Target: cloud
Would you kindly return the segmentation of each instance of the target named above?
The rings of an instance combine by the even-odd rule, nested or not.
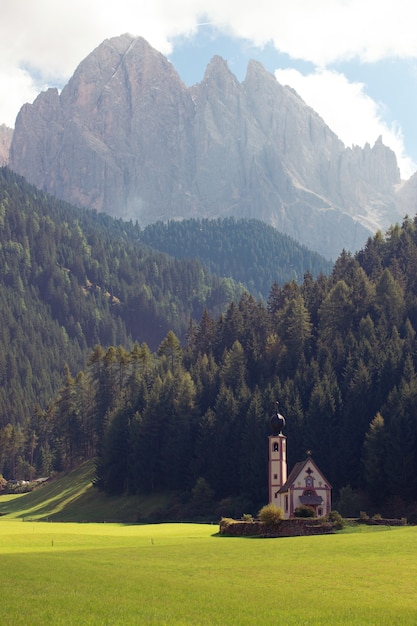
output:
[[[366,94],[366,87],[363,83],[351,82],[342,74],[335,71],[319,69],[305,76],[295,69],[280,69],[275,72],[277,80],[282,84],[287,84],[296,90],[306,103],[318,113],[326,123],[347,146],[358,145],[363,147],[365,143],[374,143],[381,135],[384,144],[388,146],[396,153],[402,176],[408,178],[416,169],[416,165],[406,156],[403,138],[401,131],[397,125],[389,126],[384,120],[383,105],[376,102]]]
[[[24,0],[5,0],[1,8],[0,33],[0,90],[2,97],[0,104],[0,122],[13,126],[16,115],[23,102],[32,102],[43,86],[63,86],[72,74],[80,61],[105,39],[127,32],[145,37],[153,46],[165,54],[171,51],[170,39],[179,34],[191,35],[197,28],[197,12],[191,9],[193,2],[182,2],[181,10],[177,12],[177,4],[163,0],[151,2],[147,0],[74,0],[38,0],[31,2]]]
[[[292,57],[309,61],[319,66],[327,65],[343,59],[356,59],[366,62],[371,62],[390,57],[417,57],[417,41],[414,24],[415,5],[413,0],[353,0],[293,0],[286,2],[279,0],[259,0],[243,6],[234,1],[227,3],[217,0],[212,0],[207,15],[220,28],[228,27],[234,35],[247,38],[259,45],[272,41],[277,49],[288,54]]]
[[[40,91],[38,86],[27,71],[16,67],[5,67],[0,65],[0,92],[2,96],[0,99],[0,124],[5,124],[10,127],[14,126],[16,115],[23,103],[33,101]]]
[[[373,61],[390,56],[417,56],[417,39],[415,35],[414,0],[317,0],[313,3],[309,0],[260,0],[242,3],[235,0],[178,0],[174,3],[170,0],[75,0],[38,0],[31,2],[24,0],[6,0],[2,7],[2,18],[0,24],[0,41],[10,60],[29,62],[46,74],[69,75],[80,60],[105,38],[127,32],[147,38],[150,43],[165,53],[169,53],[170,41],[175,35],[195,33],[198,22],[207,21],[226,33],[245,38],[260,46],[273,41],[276,48],[292,57],[307,60],[322,66],[343,59],[355,57],[364,61]]]

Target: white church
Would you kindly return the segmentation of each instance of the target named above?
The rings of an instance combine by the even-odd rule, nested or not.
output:
[[[287,441],[281,430],[285,424],[285,418],[277,412],[271,418],[271,425],[272,433],[269,437],[269,502],[283,509],[286,519],[293,517],[295,509],[302,505],[307,505],[313,508],[317,517],[326,516],[331,512],[331,485],[310,456],[295,465],[291,472],[287,476]]]

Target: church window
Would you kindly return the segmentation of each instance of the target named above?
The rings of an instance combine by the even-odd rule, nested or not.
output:
[[[312,487],[313,485],[313,478],[311,476],[307,476],[305,480],[306,487]]]
[[[275,481],[278,477],[278,475],[276,474],[274,474],[274,479]]]
[[[273,447],[273,451],[275,452],[279,452],[279,442],[274,442]]]
[[[288,512],[288,495],[285,495],[285,511]]]

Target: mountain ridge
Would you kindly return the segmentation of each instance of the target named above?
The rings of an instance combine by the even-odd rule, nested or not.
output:
[[[239,82],[220,55],[212,58],[200,83],[187,88],[170,62],[143,39],[125,34],[105,41],[81,62],[60,95],[56,90],[49,90],[39,95],[32,105],[24,105],[17,118],[10,150],[9,166],[40,188],[75,204],[86,206],[126,219],[137,219],[141,226],[170,219],[234,217],[260,219],[328,258],[336,258],[342,249],[358,250],[376,229],[385,229],[402,218],[404,209],[394,193],[400,177],[395,154],[378,139],[374,146],[348,148],[294,90],[281,84],[257,61],[249,61],[244,82]]]

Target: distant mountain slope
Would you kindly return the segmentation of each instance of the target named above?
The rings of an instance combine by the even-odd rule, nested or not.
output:
[[[224,280],[212,275],[197,261],[179,260],[151,250],[139,242],[140,229],[132,224],[84,209],[78,209],[43,193],[6,168],[0,169],[0,427],[8,423],[17,424],[29,419],[37,404],[44,407],[61,384],[65,362],[73,371],[84,367],[86,355],[90,353],[95,344],[128,346],[134,341],[145,342],[154,350],[172,329],[180,339],[184,338],[190,319],[199,320],[205,308],[218,313],[243,290],[230,279]]]
[[[266,300],[270,293],[273,283],[283,284],[292,280],[301,283],[306,272],[310,272],[315,277],[320,273],[329,274],[333,265],[317,253],[312,252],[292,239],[263,222],[253,219],[244,219],[226,218],[216,220],[194,219],[164,223],[160,222],[147,226],[141,234],[141,241],[150,245],[156,249],[180,258],[197,258],[212,272],[220,276],[229,277],[246,285],[251,293]]]
[[[400,181],[395,154],[379,140],[372,146],[347,148],[312,109],[290,88],[282,85],[257,62],[249,62],[245,79],[241,84],[220,57],[214,57],[207,67],[203,81],[187,89],[169,61],[141,38],[123,35],[105,41],[81,63],[60,94],[55,88],[41,93],[33,104],[23,106],[17,118],[10,151],[9,166],[38,187],[66,200],[120,217],[138,220],[141,227],[156,221],[190,217],[213,218],[230,216],[261,219],[330,259],[336,259],[343,248],[354,251],[361,248],[370,234],[402,219],[402,209],[396,206],[395,187]]]

